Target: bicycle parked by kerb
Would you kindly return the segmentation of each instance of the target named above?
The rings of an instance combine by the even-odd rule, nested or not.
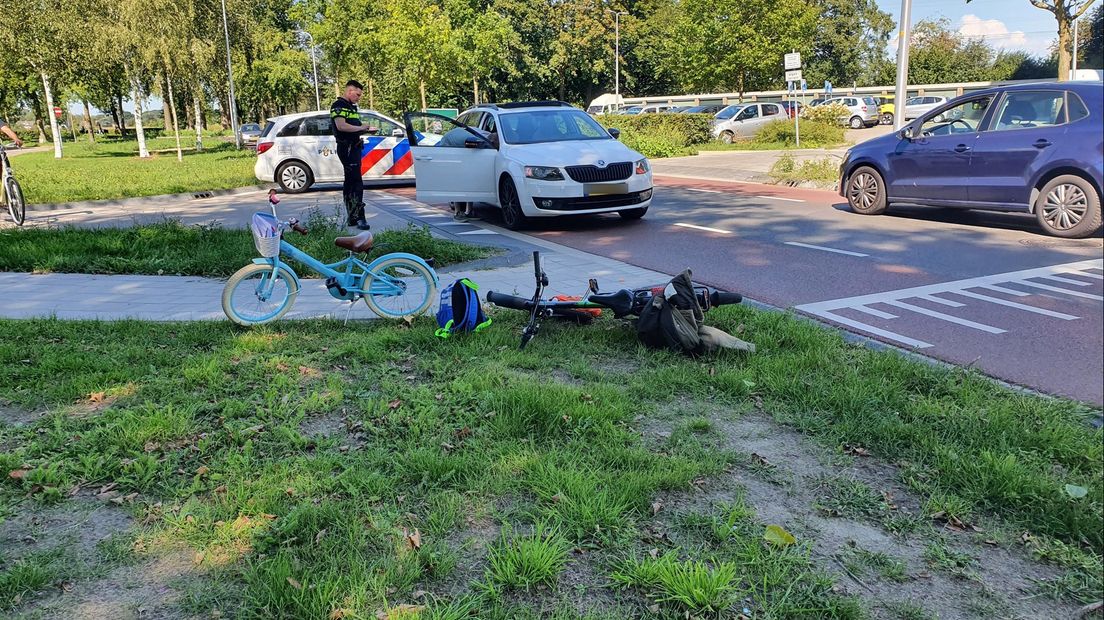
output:
[[[280,221],[276,215],[277,195],[274,189],[269,194],[272,215],[260,212],[254,214],[251,227],[255,245],[261,256],[232,275],[225,286],[222,297],[223,310],[230,320],[244,326],[258,325],[277,320],[290,310],[301,289],[300,279],[287,260],[293,260],[324,276],[328,292],[336,299],[349,302],[350,307],[362,298],[373,312],[383,318],[400,318],[419,315],[427,311],[436,298],[439,281],[437,274],[429,263],[416,255],[405,253],[388,253],[368,263],[356,256],[370,252],[373,246],[372,232],[366,231],[355,236],[335,238],[335,245],[348,251],[348,258],[327,265],[283,239],[283,231],[289,229],[306,236],[310,232],[295,219]]]
[[[25,222],[26,207],[22,190],[15,176],[7,154],[6,149],[15,147],[14,143],[0,144],[0,201],[5,204],[12,219],[19,227]]]

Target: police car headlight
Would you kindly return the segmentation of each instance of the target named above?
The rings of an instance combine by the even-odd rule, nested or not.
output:
[[[535,166],[525,166],[524,171],[524,177],[538,180],[555,181],[561,181],[565,178],[558,167]]]

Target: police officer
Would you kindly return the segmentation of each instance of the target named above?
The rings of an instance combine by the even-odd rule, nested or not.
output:
[[[347,224],[367,231],[370,227],[365,220],[363,196],[363,181],[360,168],[361,156],[361,134],[377,130],[373,127],[362,126],[357,104],[363,92],[363,85],[355,80],[349,80],[345,86],[343,96],[337,98],[330,108],[333,133],[337,142],[337,154],[342,164],[344,174],[343,197],[347,213]]]

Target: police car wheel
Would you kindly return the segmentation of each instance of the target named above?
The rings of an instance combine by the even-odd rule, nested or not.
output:
[[[302,163],[297,161],[292,161],[282,164],[277,170],[276,175],[276,180],[285,193],[300,193],[306,191],[313,183],[313,175],[309,167]]]

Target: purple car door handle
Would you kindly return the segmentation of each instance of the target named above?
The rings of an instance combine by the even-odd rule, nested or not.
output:
[[[1038,139],[1034,144],[1035,147],[1041,149],[1051,146],[1053,144],[1049,140],[1043,139]]]

